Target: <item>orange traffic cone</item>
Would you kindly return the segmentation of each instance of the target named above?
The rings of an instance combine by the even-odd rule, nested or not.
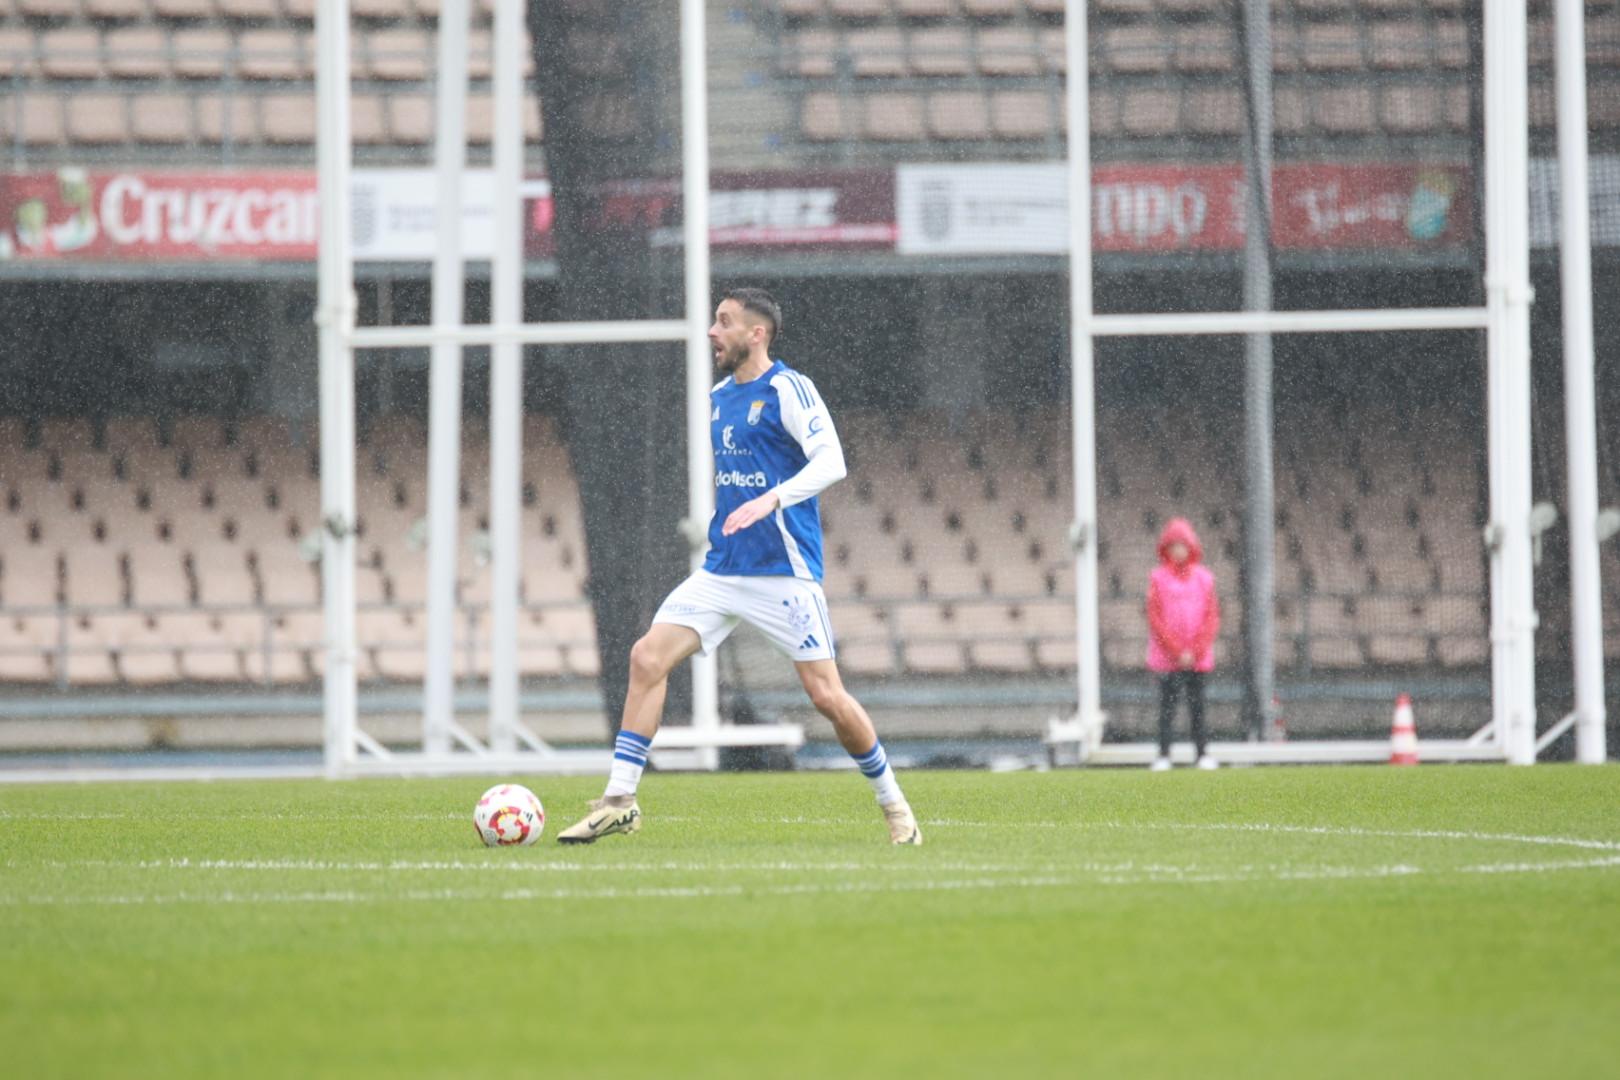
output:
[[[1418,765],[1418,753],[1411,698],[1405,693],[1399,695],[1396,701],[1393,718],[1391,736],[1391,755],[1389,761],[1390,765]]]

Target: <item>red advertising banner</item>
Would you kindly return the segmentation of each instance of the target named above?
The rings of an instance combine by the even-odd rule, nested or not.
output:
[[[1273,244],[1283,250],[1415,250],[1454,247],[1467,243],[1472,210],[1468,169],[1454,164],[1310,164],[1278,164],[1273,173]],[[907,254],[1063,253],[1067,250],[1068,205],[1065,168],[1061,163],[900,166],[897,173],[898,249]],[[1092,223],[1094,251],[1125,253],[1232,251],[1243,245],[1246,187],[1241,165],[1111,163],[1093,167]]]
[[[1460,246],[1468,241],[1472,202],[1468,169],[1462,165],[1292,164],[1275,165],[1273,176],[1273,245],[1284,250],[1362,249],[1393,250]],[[1246,187],[1241,165],[1172,166],[1123,164],[1098,166],[1093,175],[1094,246],[1099,251],[1235,250],[1244,244]]]
[[[56,173],[0,176],[0,260],[152,261],[166,262],[232,259],[308,262],[316,258],[318,218],[315,175],[307,172],[225,173],[94,172],[68,167]],[[717,174],[711,179],[711,242],[718,247],[892,249],[895,241],[893,171],[811,171],[799,173]],[[435,186],[430,169],[354,170],[356,258],[416,262],[431,258]],[[608,190],[603,209],[611,227],[645,229],[654,244],[679,243],[681,199],[678,181],[654,180],[618,183]],[[465,255],[487,258],[493,191],[488,170],[470,170],[463,185]],[[544,180],[530,180],[526,194],[525,251],[533,258],[552,254],[553,204]]]
[[[903,166],[893,169],[715,174],[710,195],[711,241],[717,248],[903,252],[913,254],[1056,253],[1065,247],[1067,208],[1061,163]],[[0,260],[187,262],[209,260],[314,261],[319,218],[314,176],[307,172],[119,172],[66,168],[53,173],[0,176]],[[1283,250],[1415,250],[1456,247],[1467,242],[1473,211],[1469,173],[1459,164],[1278,164],[1274,176],[1274,245]],[[1113,164],[1095,167],[1092,207],[1095,250],[1102,252],[1232,251],[1243,245],[1244,180],[1238,164]],[[355,170],[356,257],[364,260],[419,261],[431,258],[434,187],[430,170]],[[680,190],[676,181],[619,182],[605,192],[603,227],[646,232],[655,246],[680,243]],[[492,180],[470,171],[463,190],[468,257],[481,258],[491,224]],[[525,249],[534,258],[551,254],[554,210],[544,179],[526,181]]]
[[[717,248],[784,248],[838,250],[893,249],[897,231],[894,210],[894,173],[890,170],[809,170],[797,172],[717,173],[710,177],[710,243]],[[608,186],[602,204],[604,225],[614,230],[647,230],[655,246],[675,246],[681,242],[682,201],[680,185],[677,180],[622,181]],[[535,250],[551,227],[549,208],[541,222],[538,205],[530,226],[530,251]]]
[[[314,174],[299,172],[232,173],[164,173],[96,172],[66,167],[53,174],[0,176],[0,259],[72,259],[78,261],[182,261],[232,259],[312,261],[316,254],[318,212]]]

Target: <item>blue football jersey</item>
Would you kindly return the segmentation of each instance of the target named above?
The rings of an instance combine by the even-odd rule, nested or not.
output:
[[[720,575],[781,575],[820,581],[823,575],[823,547],[818,502],[815,497],[776,510],[772,515],[727,538],[720,533],[725,520],[737,507],[787,481],[805,467],[811,453],[824,444],[842,450],[830,415],[809,378],[777,361],[758,379],[739,385],[729,376],[711,391],[711,432],[715,463],[715,513],[708,530],[710,547],[704,569]]]

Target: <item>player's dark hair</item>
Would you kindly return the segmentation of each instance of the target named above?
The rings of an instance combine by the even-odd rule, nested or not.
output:
[[[729,290],[722,296],[722,300],[732,300],[738,303],[743,309],[763,318],[770,323],[767,345],[771,345],[782,330],[782,316],[780,307],[776,300],[765,290],[757,287],[740,287]]]

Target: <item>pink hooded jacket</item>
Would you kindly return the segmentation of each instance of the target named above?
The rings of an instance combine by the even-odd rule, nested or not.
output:
[[[1151,573],[1146,606],[1150,637],[1146,664],[1153,672],[1168,673],[1181,670],[1180,653],[1191,652],[1194,658],[1192,669],[1206,674],[1214,669],[1213,645],[1218,633],[1220,620],[1214,577],[1202,563],[1202,548],[1196,532],[1187,520],[1175,517],[1165,525],[1158,542],[1159,566]],[[1186,545],[1190,553],[1187,562],[1179,567],[1170,562],[1168,547],[1178,541]]]

